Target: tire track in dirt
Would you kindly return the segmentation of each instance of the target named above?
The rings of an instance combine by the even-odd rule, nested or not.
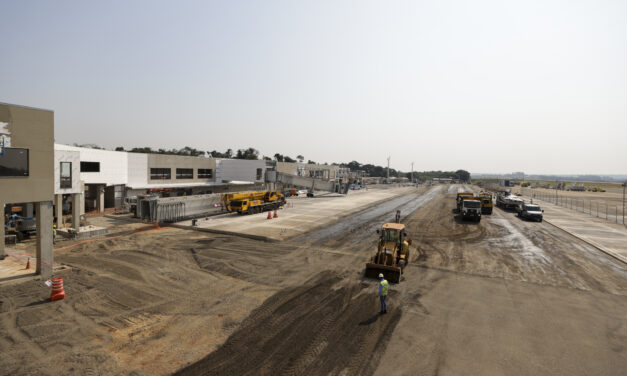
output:
[[[175,375],[221,375],[228,374],[247,375],[254,374],[293,375],[306,373],[312,375],[345,374],[373,374],[379,357],[372,355],[382,352],[392,331],[402,316],[402,309],[393,309],[389,315],[377,315],[378,302],[373,297],[370,284],[346,281],[342,276],[327,271],[321,273],[302,286],[285,289],[269,299],[243,322],[239,329],[218,349],[203,359],[179,371]]]

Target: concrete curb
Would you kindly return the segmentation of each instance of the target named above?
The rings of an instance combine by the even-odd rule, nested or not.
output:
[[[626,260],[620,255],[601,246],[594,242],[584,238],[572,232],[567,230],[545,218],[544,217],[544,221],[555,227],[584,242],[608,255],[625,264],[627,264],[627,260]]]

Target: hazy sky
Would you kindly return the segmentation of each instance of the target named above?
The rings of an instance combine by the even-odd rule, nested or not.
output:
[[[417,170],[464,168],[472,172],[580,173],[627,174],[627,1],[258,1],[0,1],[2,48],[0,67],[0,101],[55,110],[56,141],[63,143],[93,143],[107,147],[124,146],[181,147],[187,145],[205,150],[254,147],[266,156],[279,152],[321,162],[357,161],[384,165],[389,154],[392,167],[408,171],[413,160]]]

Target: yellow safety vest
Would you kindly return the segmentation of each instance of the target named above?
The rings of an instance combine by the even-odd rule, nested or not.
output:
[[[389,285],[388,281],[384,279],[384,280],[380,282],[380,283],[382,287],[381,292],[381,296],[387,296],[388,294]]]

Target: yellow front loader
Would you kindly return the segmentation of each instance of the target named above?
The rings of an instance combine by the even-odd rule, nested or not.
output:
[[[379,274],[383,274],[386,279],[392,283],[396,283],[400,282],[401,276],[409,261],[409,245],[411,245],[411,239],[408,239],[405,229],[405,225],[400,223],[400,211],[397,211],[396,222],[383,224],[382,229],[376,232],[380,234],[377,252],[366,265],[365,273],[365,277],[378,279]]]

